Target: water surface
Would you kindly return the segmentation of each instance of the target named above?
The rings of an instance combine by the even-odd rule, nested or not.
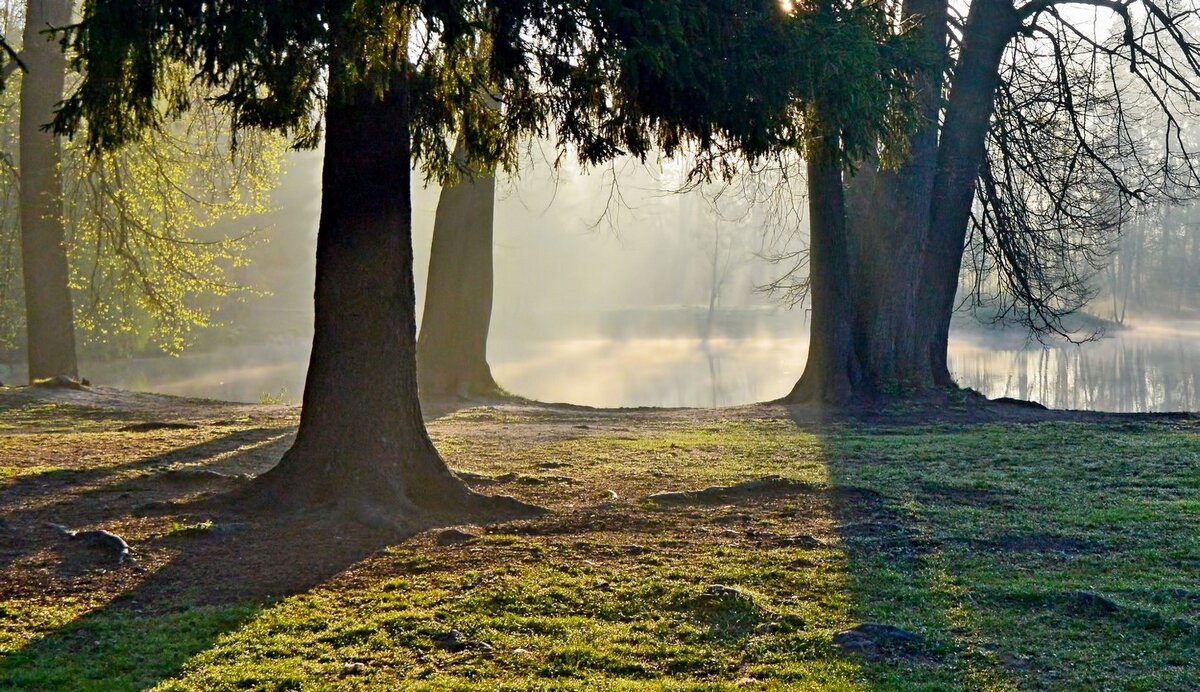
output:
[[[494,339],[489,352],[495,378],[509,390],[535,399],[601,406],[725,406],[772,399],[785,395],[802,371],[808,347],[807,337],[762,335],[751,338],[641,337],[627,335],[561,339]],[[1200,375],[1200,325],[1184,324],[1171,327],[1135,327],[1083,345],[1061,344],[1048,348],[1008,332],[968,330],[954,334],[949,362],[958,382],[992,397],[1007,396],[1038,401],[1051,407],[1134,412],[1196,410]],[[84,363],[83,373],[95,383],[137,390],[238,401],[280,400],[298,402],[302,396],[309,343],[298,341],[238,347],[210,353],[190,353],[181,357],[141,358],[108,363]],[[20,381],[22,373],[11,367],[0,375],[4,381]]]

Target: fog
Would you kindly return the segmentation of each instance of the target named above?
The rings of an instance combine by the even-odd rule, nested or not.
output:
[[[802,305],[791,308],[759,289],[786,269],[765,256],[804,245],[802,237],[770,243],[767,213],[713,187],[678,194],[683,166],[677,162],[623,163],[585,172],[568,165],[556,171],[534,151],[518,178],[500,178],[495,229],[495,297],[488,357],[497,380],[510,392],[536,399],[600,406],[720,406],[767,400],[785,395],[802,371],[807,350],[807,314]],[[302,392],[312,326],[311,300],[320,191],[320,152],[294,154],[274,199],[276,210],[256,220],[264,241],[254,249],[254,263],[237,274],[238,280],[270,293],[224,304],[217,327],[179,357],[139,357],[113,362],[84,362],[81,373],[97,384],[233,400],[299,402]],[[1197,322],[1186,319],[1152,320],[1135,313],[1104,337],[1078,346],[1059,340],[1045,347],[1019,330],[990,328],[961,319],[952,336],[950,363],[958,382],[987,394],[1037,400],[1054,407],[1126,411],[1195,409],[1200,358]],[[438,187],[414,181],[414,240],[417,307],[421,310]],[[0,366],[0,380],[22,379],[19,365]]]

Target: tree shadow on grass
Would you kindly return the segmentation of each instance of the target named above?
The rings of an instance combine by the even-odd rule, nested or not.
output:
[[[117,570],[145,570],[130,587],[111,597],[104,605],[0,658],[0,688],[59,689],[144,689],[180,673],[187,660],[212,647],[221,636],[234,631],[282,598],[315,588],[387,546],[406,539],[407,535],[372,530],[327,516],[263,518],[244,523],[218,523],[204,530],[183,531],[151,539],[152,548],[173,554],[165,563],[143,567],[128,565]]]
[[[1135,580],[1177,579],[1157,553],[1173,539],[1160,535],[1138,538],[1134,519],[1098,524],[1084,520],[1094,514],[1127,511],[1154,526],[1151,506],[1135,496],[1106,493],[1121,465],[1096,465],[1095,476],[1071,472],[1076,460],[1062,458],[1059,448],[1065,435],[1073,435],[1071,445],[1105,445],[1113,429],[989,427],[967,422],[953,428],[891,427],[886,423],[825,426],[813,423],[811,410],[793,418],[799,429],[814,433],[820,441],[830,484],[878,490],[877,497],[832,503],[837,533],[848,562],[849,588],[857,621],[899,626],[925,637],[920,646],[894,652],[870,648],[849,655],[867,659],[863,671],[872,684],[886,686],[913,680],[950,682],[970,688],[993,686],[1079,687],[1101,678],[1118,685],[1176,688],[1192,666],[1200,629],[1186,619],[1094,592]],[[1154,556],[1142,567],[1137,562],[1148,549]]]
[[[0,507],[23,505],[37,498],[49,495],[57,495],[79,486],[102,481],[106,478],[127,472],[150,470],[185,464],[195,464],[229,452],[260,444],[272,438],[283,436],[288,429],[277,427],[258,427],[229,432],[205,441],[172,449],[145,457],[141,457],[117,464],[107,464],[93,468],[75,468],[57,469],[20,476],[16,480],[0,486]]]
[[[140,504],[172,498],[199,486],[183,487],[177,483],[164,483],[158,480],[163,469],[180,467],[242,473],[250,470],[259,471],[274,464],[292,438],[287,429],[265,427],[231,432],[212,439],[119,464],[90,469],[58,470],[23,476],[0,488],[0,571],[45,544],[50,536],[43,531],[46,521],[75,527],[95,525],[127,515]],[[105,481],[132,472],[142,472],[135,476],[118,482]]]
[[[947,583],[940,543],[930,533],[928,522],[903,497],[903,489],[874,483],[870,477],[855,473],[854,464],[861,463],[846,451],[842,438],[849,432],[890,434],[885,420],[869,422],[837,417],[825,418],[820,412],[804,407],[789,407],[792,422],[802,431],[814,433],[820,442],[827,479],[833,489],[828,496],[828,507],[837,543],[846,560],[846,588],[849,592],[851,621],[835,641],[844,656],[861,664],[861,673],[872,687],[943,686],[968,689],[1013,683],[1007,671],[963,648],[960,640],[964,625],[957,614],[952,585]],[[903,419],[902,430],[911,431],[917,422]],[[856,631],[847,631],[860,625],[867,627]],[[917,639],[906,638],[905,633],[915,634]]]

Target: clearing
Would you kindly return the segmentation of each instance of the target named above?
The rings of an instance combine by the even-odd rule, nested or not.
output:
[[[766,405],[717,410],[604,410],[516,402],[437,408],[429,429],[448,462],[479,490],[512,495],[552,510],[533,520],[395,536],[312,517],[249,522],[206,512],[182,501],[226,489],[272,465],[290,444],[299,413],[296,407],[230,404],[93,388],[77,389],[0,388],[0,687],[47,689],[266,689],[525,688],[628,689],[877,687],[1196,689],[1200,684],[1200,423],[1192,416],[1128,416],[957,406],[942,414],[896,410],[825,421],[811,411]],[[134,559],[118,564],[114,553],[46,526],[49,521],[74,530],[110,530],[129,542]]]

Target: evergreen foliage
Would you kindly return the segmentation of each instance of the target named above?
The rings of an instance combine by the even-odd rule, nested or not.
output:
[[[894,32],[884,5],[869,1],[783,8],[777,1],[581,0],[547,3],[518,0],[341,1],[225,0],[95,0],[85,4],[81,20],[64,37],[84,78],[59,111],[55,130],[73,135],[84,131],[89,148],[120,146],[191,108],[187,87],[194,79],[218,94],[214,102],[227,109],[234,129],[263,128],[287,133],[300,148],[318,143],[324,103],[347,95],[328,92],[326,84],[373,84],[382,96],[394,72],[404,72],[410,85],[414,160],[421,161],[427,174],[443,180],[456,172],[451,147],[458,135],[468,144],[467,164],[514,166],[518,136],[552,134],[587,164],[625,153],[644,157],[656,146],[668,155],[693,145],[705,153],[697,174],[728,173],[736,158],[754,159],[800,145],[816,125],[807,121],[805,104],[819,101],[824,118],[815,136],[839,136],[847,164],[881,139],[901,147],[912,118],[910,77],[915,62],[903,35]],[[192,65],[194,73],[185,77],[168,70],[172,64]],[[499,111],[489,108],[484,88],[503,105]]]

